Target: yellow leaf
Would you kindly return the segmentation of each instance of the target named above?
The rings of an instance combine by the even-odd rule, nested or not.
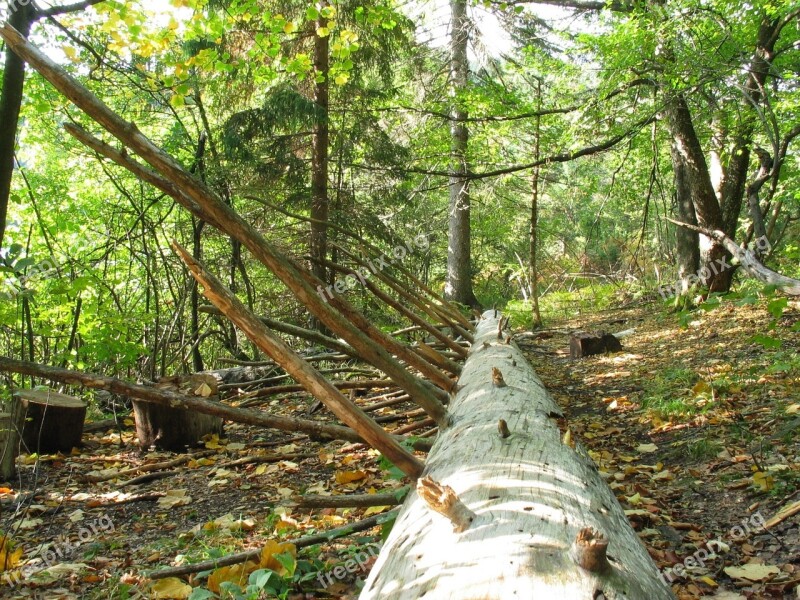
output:
[[[77,60],[77,53],[76,49],[70,46],[64,45],[62,49],[67,57],[74,62]]]
[[[368,475],[363,471],[359,470],[357,471],[338,471],[335,475],[335,479],[338,484],[344,484],[364,479]]]
[[[283,31],[284,29],[284,33],[288,35],[294,33],[297,29],[296,25],[292,22],[287,22],[284,26]]]
[[[642,503],[642,499],[639,493],[637,493],[632,496],[626,498],[627,502],[633,506],[636,506]]]
[[[192,592],[192,587],[176,577],[171,577],[156,581],[151,588],[151,598],[163,600],[186,600]]]
[[[211,387],[206,383],[202,383],[201,385],[194,390],[194,395],[203,397],[207,398],[213,395],[213,391]]]
[[[765,492],[769,492],[773,488],[774,484],[774,478],[766,473],[759,471],[753,474],[753,481],[756,486],[760,488],[761,491]]]
[[[704,576],[699,579],[702,581],[707,585],[713,588],[719,587],[715,580],[708,576]]]
[[[796,414],[800,413],[800,404],[794,404],[787,407],[786,412],[788,414]]]
[[[15,568],[19,563],[23,555],[23,548],[21,547],[11,550],[11,542],[7,537],[3,537],[4,543],[2,548],[0,548],[0,572],[5,571],[9,571]]]
[[[324,27],[320,27],[316,29],[317,36],[323,38],[327,37],[330,33],[330,31],[328,28]]]
[[[386,511],[391,507],[388,506],[373,506],[367,508],[364,512],[365,517],[375,514],[379,514]]]
[[[296,547],[292,544],[287,542],[279,543],[273,540],[269,540],[262,549],[258,567],[272,570],[282,575],[286,573],[285,569],[278,560],[273,557],[277,554],[290,554],[296,558]]]
[[[693,386],[692,391],[695,396],[709,393],[712,389],[710,385],[706,382],[701,380]]]
[[[252,560],[248,562],[218,569],[209,575],[207,584],[210,591],[220,594],[220,585],[225,582],[231,582],[243,588],[246,586],[250,574],[260,566]]]

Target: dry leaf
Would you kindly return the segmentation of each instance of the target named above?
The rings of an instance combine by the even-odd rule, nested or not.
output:
[[[192,587],[176,577],[171,577],[156,581],[151,588],[151,598],[162,600],[186,600],[192,592]]]
[[[658,445],[651,443],[649,444],[642,444],[637,446],[636,451],[642,453],[649,453],[654,452],[658,450]]]
[[[159,498],[157,502],[158,506],[163,509],[167,509],[190,504],[192,502],[192,498],[187,495],[187,489],[174,489],[166,492],[166,496]]]
[[[775,566],[767,565],[756,563],[749,563],[738,567],[725,567],[724,572],[730,577],[736,579],[742,579],[755,582],[765,581],[780,573],[780,569]]]
[[[363,471],[359,470],[357,471],[337,471],[335,475],[335,479],[338,484],[345,484],[364,479],[368,475]]]

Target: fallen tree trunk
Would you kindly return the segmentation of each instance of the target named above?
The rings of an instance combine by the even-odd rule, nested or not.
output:
[[[473,350],[465,365],[450,410],[452,424],[439,435],[428,457],[424,477],[407,499],[359,599],[425,600],[471,598],[506,600],[516,598],[663,600],[674,599],[626,518],[624,512],[589,458],[564,444],[555,418],[562,414],[518,348],[496,340],[499,320],[489,310],[478,325]]]
[[[316,437],[325,437],[355,442],[364,441],[355,431],[347,427],[309,420],[276,416],[255,410],[236,408],[200,397],[186,396],[167,390],[127,382],[115,378],[21,361],[0,356],[0,372],[14,372],[69,384],[82,385],[89,388],[100,389],[162,405],[193,410],[201,413],[218,416],[230,421],[288,431],[300,432]]]

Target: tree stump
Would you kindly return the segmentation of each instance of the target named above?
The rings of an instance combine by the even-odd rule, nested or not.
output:
[[[12,404],[10,412],[0,412],[0,481],[8,482],[14,478],[16,471],[16,459],[19,453],[22,430],[24,423],[24,416],[20,407],[20,403],[15,401]]]
[[[571,335],[570,342],[570,355],[572,359],[613,352],[617,352],[622,350],[622,346],[618,338],[612,334],[608,333],[595,334],[583,332],[579,332]]]
[[[195,445],[200,439],[209,434],[222,434],[223,418],[178,408],[175,408],[134,399],[133,404],[138,441],[140,446],[145,449],[154,446],[160,449],[172,451],[183,451],[186,447]],[[166,377],[160,379],[155,387],[188,395],[192,395],[210,399],[218,399],[218,384],[213,375],[203,374]]]
[[[85,402],[78,398],[62,394],[49,390],[20,390],[14,393],[14,397],[19,404],[14,410],[20,410],[23,418],[22,439],[29,452],[45,453],[62,452],[70,452],[72,447],[80,446],[87,406]]]

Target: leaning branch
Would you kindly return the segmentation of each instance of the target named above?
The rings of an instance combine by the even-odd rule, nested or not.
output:
[[[196,281],[204,287],[203,294],[262,351],[270,357],[342,421],[354,429],[374,448],[378,450],[407,475],[413,478],[420,477],[425,464],[409,452],[353,402],[344,397],[341,392],[312,366],[301,358],[281,339],[266,327],[247,307],[198,261],[174,240],[171,246],[187,267]]]
[[[656,117],[651,116],[636,123],[628,130],[599,144],[586,147],[571,153],[565,153],[547,157],[525,164],[506,167],[499,169],[468,174],[464,176],[466,179],[477,180],[500,176],[530,170],[534,168],[556,163],[570,162],[580,158],[601,153],[609,150],[625,140],[634,137],[645,127],[655,121]],[[435,176],[448,177],[452,174],[448,171],[443,171],[409,168],[404,172]]]
[[[782,289],[787,295],[800,296],[800,280],[788,277],[774,271],[765,266],[759,261],[754,253],[748,249],[744,249],[723,232],[719,230],[713,230],[685,223],[668,218],[667,220],[678,226],[701,233],[719,243],[729,252],[738,259],[742,267],[749,275],[758,280],[769,285],[774,285]]]

